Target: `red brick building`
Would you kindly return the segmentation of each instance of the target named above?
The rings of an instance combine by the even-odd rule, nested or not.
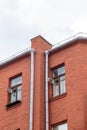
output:
[[[53,46],[49,43],[42,37],[38,36],[32,39],[31,40],[31,48],[25,50],[5,60],[0,62],[0,119],[0,130],[87,130],[87,72],[86,74],[87,68],[87,35],[82,33],[73,36],[66,40]]]

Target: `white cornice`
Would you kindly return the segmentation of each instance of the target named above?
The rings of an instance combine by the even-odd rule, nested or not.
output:
[[[65,40],[56,44],[57,45],[51,46],[53,47],[49,50],[47,51],[50,53],[54,52],[56,50],[68,45],[72,43],[74,41],[83,39],[81,40],[87,40],[87,33],[78,33],[78,34],[71,36],[73,37],[68,38]]]
[[[17,60],[17,59],[22,57],[30,53],[33,49],[32,48],[28,48],[24,50],[14,55],[13,55],[10,57],[4,60],[0,61],[0,67],[15,60]]]

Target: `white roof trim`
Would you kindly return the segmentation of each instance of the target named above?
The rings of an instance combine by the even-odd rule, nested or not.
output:
[[[14,55],[13,55],[10,57],[4,60],[0,61],[0,67],[8,63],[21,57],[31,52],[32,50],[32,48],[28,48],[24,50]]]
[[[79,39],[87,39],[87,33],[79,33],[75,35],[61,42],[60,42],[53,46],[52,47],[49,51],[48,49],[48,53],[51,53],[58,49],[63,47],[67,45],[73,43],[71,42]],[[0,67],[8,63],[21,57],[29,53],[33,50],[35,49],[29,48],[28,48],[24,50],[14,55],[13,55],[10,57],[4,60],[0,61]]]
[[[53,52],[58,49],[72,43],[73,41],[81,39],[87,39],[87,33],[79,33],[75,35],[61,42],[60,42],[55,45],[49,50],[48,49],[49,54],[51,52]]]

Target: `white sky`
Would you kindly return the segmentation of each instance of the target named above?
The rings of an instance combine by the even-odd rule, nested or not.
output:
[[[0,0],[0,60],[4,59],[11,55],[12,55],[20,51],[25,49],[25,48],[29,47],[31,38],[37,35],[41,35],[46,39],[53,44],[57,43],[64,39],[69,37],[79,32],[87,32],[87,0]]]

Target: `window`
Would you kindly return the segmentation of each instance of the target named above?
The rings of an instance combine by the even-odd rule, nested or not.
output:
[[[64,123],[53,127],[53,129],[51,130],[68,130],[67,123]]]
[[[22,76],[20,75],[16,77],[11,79],[10,82],[10,88],[8,89],[10,96],[10,103],[13,103],[17,101],[21,101],[21,97],[22,85]]]
[[[53,88],[53,97],[59,96],[60,95],[66,92],[65,78],[65,66],[63,65],[59,67],[53,71],[53,81],[54,79]]]

